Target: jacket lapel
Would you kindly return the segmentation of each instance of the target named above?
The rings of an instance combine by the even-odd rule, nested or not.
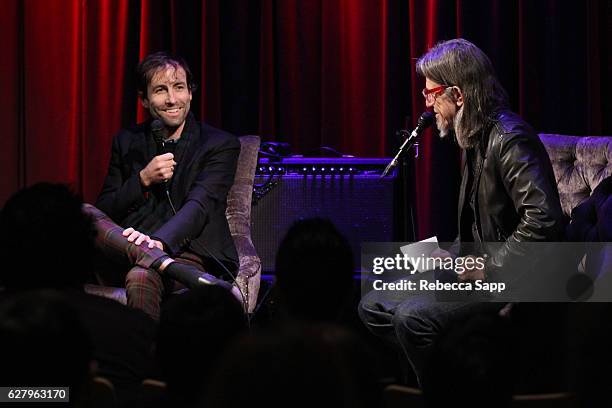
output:
[[[188,176],[189,170],[188,168],[195,152],[193,146],[199,138],[200,132],[200,127],[192,113],[189,113],[179,142],[175,151],[175,160],[177,164],[174,175],[174,182],[171,187],[170,193],[173,198],[177,196],[179,184],[184,183],[186,177]]]

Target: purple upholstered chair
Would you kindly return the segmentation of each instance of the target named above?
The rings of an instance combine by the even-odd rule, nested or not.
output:
[[[557,182],[563,212],[569,217],[575,207],[589,197],[592,192],[603,179],[612,175],[612,137],[606,136],[591,136],[587,137],[550,134],[539,134],[541,139],[550,157]]]
[[[550,157],[557,182],[563,213],[572,219],[567,231],[568,241],[608,241],[612,234],[610,230],[612,223],[612,194],[607,186],[612,180],[608,180],[598,188],[602,180],[609,178],[612,174],[612,137],[606,136],[595,136],[585,137],[550,134],[539,134]],[[599,253],[587,250],[586,255],[580,269],[593,277],[601,276],[602,272],[609,271],[612,267],[609,262],[602,259],[608,259],[609,245],[602,246],[598,249],[591,245],[590,249],[594,250]],[[592,197],[592,193],[597,189],[597,193]]]

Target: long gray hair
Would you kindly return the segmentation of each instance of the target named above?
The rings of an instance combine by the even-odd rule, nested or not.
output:
[[[459,87],[463,95],[464,103],[455,120],[454,127],[458,143],[463,148],[473,147],[477,143],[480,132],[487,124],[495,112],[508,107],[508,100],[507,93],[497,79],[492,63],[485,53],[469,41],[459,38],[438,43],[417,61],[416,66],[417,73],[440,84]]]

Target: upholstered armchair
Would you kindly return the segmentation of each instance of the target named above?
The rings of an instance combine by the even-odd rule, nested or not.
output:
[[[591,137],[584,137],[549,134],[539,134],[550,157],[557,182],[562,209],[565,215],[572,218],[565,237],[570,241],[600,242],[609,241],[612,234],[612,179],[608,179],[612,174],[612,137],[603,136]],[[579,269],[594,278],[612,270],[612,257],[610,244],[594,245],[589,243]]]
[[[238,253],[240,266],[236,278],[236,283],[243,295],[249,314],[254,311],[257,301],[261,276],[261,262],[256,252],[251,239],[251,204],[254,180],[260,141],[259,136],[243,136],[239,138],[241,147],[234,183],[228,194],[226,216],[228,220],[230,231]],[[127,303],[125,289],[113,287],[94,285],[86,285],[85,289],[88,293],[102,296],[113,299],[123,304]]]
[[[251,237],[251,208],[254,180],[260,141],[259,136],[240,136],[241,150],[234,182],[228,196],[226,215],[231,233],[238,253],[240,264],[236,282],[244,297],[250,314],[254,311],[260,286],[261,274],[261,261],[256,252]]]
[[[550,158],[557,182],[562,209],[565,215],[570,216],[573,209],[590,196],[592,192],[603,179],[612,175],[612,137],[604,136],[585,137],[551,134],[539,134]]]

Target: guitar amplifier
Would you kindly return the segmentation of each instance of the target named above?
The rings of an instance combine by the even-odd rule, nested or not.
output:
[[[264,273],[274,272],[275,257],[280,243],[293,222],[300,219],[318,217],[330,219],[348,240],[353,250],[356,270],[360,268],[361,242],[384,242],[397,240],[396,227],[398,223],[397,198],[398,181],[395,171],[383,179],[379,178],[390,159],[322,158],[292,158],[274,162],[264,158],[259,160],[256,176],[252,212],[252,236],[254,245],[261,260]]]

